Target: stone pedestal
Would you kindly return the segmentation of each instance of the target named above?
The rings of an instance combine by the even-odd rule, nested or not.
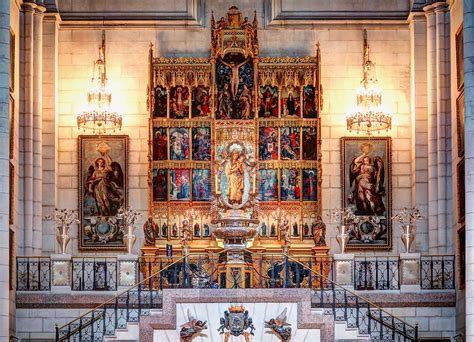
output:
[[[138,270],[138,256],[134,255],[125,255],[117,255],[118,269],[118,277],[117,290],[119,293],[127,290],[137,284],[139,279]]]
[[[354,254],[333,254],[334,264],[334,281],[338,284],[349,290],[354,290]]]
[[[421,292],[420,279],[420,253],[400,253],[400,288],[402,292]]]
[[[51,254],[51,293],[71,293],[71,287],[72,283],[71,276],[71,264],[72,258],[70,254]]]

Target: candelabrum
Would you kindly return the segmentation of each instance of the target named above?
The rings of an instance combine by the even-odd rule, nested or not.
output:
[[[127,233],[124,236],[124,238],[128,254],[132,254],[133,247],[136,240],[136,236],[134,234],[135,228],[135,223],[138,218],[141,214],[137,211],[130,207],[126,208],[120,208],[117,213],[117,218],[122,219],[123,221],[123,226],[126,230]]]
[[[405,247],[407,253],[409,253],[415,237],[415,222],[423,218],[419,209],[415,207],[411,208],[405,207],[397,214],[392,217],[392,219],[397,221],[401,224],[402,228],[402,232],[401,239]]]
[[[354,211],[350,208],[335,208],[330,212],[330,216],[332,217],[334,221],[339,223],[338,226],[338,232],[336,236],[336,240],[340,246],[342,255],[343,253],[344,255],[347,244],[349,237],[347,226],[348,222],[350,224],[355,218]]]
[[[66,249],[69,242],[71,238],[70,235],[70,224],[77,224],[80,222],[78,218],[78,211],[69,209],[61,209],[55,208],[54,215],[48,215],[44,216],[44,219],[50,221],[55,221],[56,225],[56,239],[59,244],[61,253],[66,255]]]

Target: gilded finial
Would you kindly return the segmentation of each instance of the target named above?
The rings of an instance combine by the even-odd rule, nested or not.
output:
[[[253,24],[254,28],[257,28],[258,24],[258,22],[256,10],[254,10],[254,15]]]

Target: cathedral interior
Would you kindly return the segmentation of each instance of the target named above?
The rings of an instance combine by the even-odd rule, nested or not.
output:
[[[318,0],[174,0],[0,0],[0,147],[0,239],[0,341],[134,341],[150,342],[233,341],[258,342],[341,341],[474,341],[474,177],[474,102],[474,0]]]

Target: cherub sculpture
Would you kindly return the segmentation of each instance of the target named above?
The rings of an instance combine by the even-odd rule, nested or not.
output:
[[[291,339],[291,335],[292,331],[291,324],[287,323],[287,307],[275,318],[271,318],[269,321],[265,321],[265,328],[272,330],[266,333],[272,333],[279,337],[282,342],[289,342]]]
[[[191,314],[189,308],[187,311],[188,321],[180,326],[181,328],[180,333],[180,337],[182,342],[190,342],[196,337],[203,334],[200,333],[205,329],[207,329],[207,321],[203,321],[195,319]]]

